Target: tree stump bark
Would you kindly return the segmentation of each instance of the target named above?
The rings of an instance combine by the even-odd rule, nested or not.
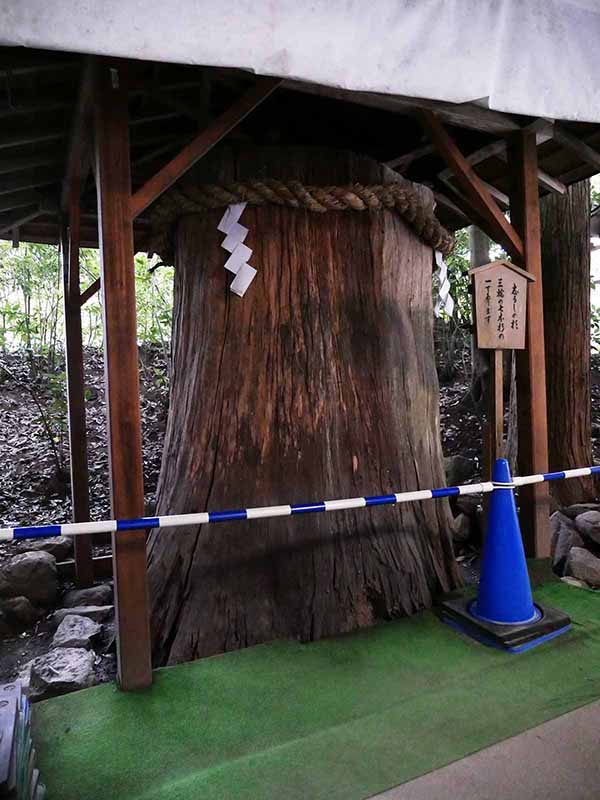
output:
[[[171,400],[158,493],[158,514],[300,502],[434,487],[444,484],[439,430],[438,389],[433,350],[431,280],[432,253],[395,213],[328,212],[321,214],[272,206],[246,207],[240,222],[250,229],[247,241],[258,274],[243,300],[231,293],[218,224],[223,210],[182,218],[177,228]],[[149,574],[155,663],[175,663],[279,638],[315,639],[370,625],[374,619],[410,614],[430,606],[436,593],[454,588],[459,581],[450,538],[451,517],[446,500],[397,506],[154,531],[149,541]],[[242,180],[256,177],[295,178],[312,184],[382,183],[394,174],[372,161],[342,152],[273,149],[215,156],[194,175],[196,181]]]
[[[586,466],[592,463],[591,429],[590,324],[590,186],[587,180],[570,186],[565,196],[549,195],[540,202],[542,258],[544,275],[544,323],[546,348],[549,450],[549,465],[551,470]],[[559,503],[567,505],[592,499],[595,493],[592,479],[572,479],[549,484],[552,494]]]

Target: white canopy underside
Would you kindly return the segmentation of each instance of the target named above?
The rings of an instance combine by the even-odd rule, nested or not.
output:
[[[0,0],[0,43],[188,64],[242,68],[263,75],[272,75],[348,89],[454,102],[476,101],[498,111],[561,119],[600,122],[600,0],[238,0],[232,3],[214,0]]]

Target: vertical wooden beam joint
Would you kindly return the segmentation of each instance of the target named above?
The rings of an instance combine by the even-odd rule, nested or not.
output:
[[[527,269],[536,279],[529,285],[527,303],[527,348],[517,352],[518,429],[519,469],[522,475],[548,472],[548,440],[543,305],[543,289],[541,255],[539,199],[538,193],[536,136],[533,132],[520,131],[512,135],[509,148],[509,160],[511,171],[511,222],[523,240],[523,262],[519,265]],[[521,526],[527,555],[539,557],[550,556],[549,497],[548,484],[541,483],[520,489]]]
[[[89,474],[88,470],[83,345],[81,311],[78,301],[79,293],[80,189],[79,171],[72,175],[68,192],[68,228],[61,230],[61,250],[63,262],[63,284],[65,327],[65,354],[68,410],[72,510],[72,519],[76,522],[89,520]],[[92,585],[94,578],[91,536],[74,537],[76,579],[77,585],[82,587]]]
[[[143,515],[144,505],[134,270],[133,226],[130,208],[131,189],[128,117],[127,75],[123,62],[105,60],[98,64],[95,111],[95,155],[102,279],[106,392],[112,513],[117,519]],[[117,647],[119,683],[124,690],[142,689],[152,683],[145,534],[140,531],[114,534],[112,538],[116,613],[118,630]]]

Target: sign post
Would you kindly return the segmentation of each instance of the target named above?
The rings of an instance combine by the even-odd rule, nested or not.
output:
[[[486,477],[489,479],[495,459],[503,456],[504,428],[503,378],[503,350],[525,350],[527,294],[528,282],[535,280],[530,274],[506,260],[499,260],[469,270],[473,282],[474,314],[476,325],[476,342],[478,348],[494,350],[493,356],[490,360],[491,383],[489,397],[485,458]]]

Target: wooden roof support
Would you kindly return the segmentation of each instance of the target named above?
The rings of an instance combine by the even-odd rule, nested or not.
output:
[[[483,182],[477,175],[436,115],[428,110],[421,110],[420,117],[436,148],[453,172],[457,183],[467,199],[480,218],[486,220],[487,224],[484,229],[496,241],[520,264],[523,260],[523,241],[501,211]]]
[[[29,170],[36,168],[60,164],[63,159],[64,155],[62,151],[56,150],[43,154],[0,159],[0,175]]]
[[[215,120],[208,129],[199,134],[157,173],[142,186],[131,198],[131,218],[134,219],[139,215],[164,192],[171,186],[216,144],[272,93],[281,84],[281,80],[272,78],[261,78],[232,106]]]
[[[87,439],[85,397],[84,360],[81,311],[79,300],[80,268],[79,262],[80,246],[80,194],[78,173],[71,175],[68,203],[68,228],[64,226],[61,232],[61,253],[63,264],[63,288],[65,327],[65,350],[71,489],[73,522],[90,521],[89,475],[87,451]],[[74,541],[74,553],[76,580],[78,587],[92,586],[94,579],[94,570],[92,558],[92,536],[75,536]]]
[[[494,157],[507,162],[507,149],[508,145],[506,139],[501,139],[485,146],[464,157],[472,167]],[[567,186],[560,180],[538,168],[538,181],[541,186],[549,191],[560,194],[566,194]],[[537,120],[530,125],[525,127],[524,130],[530,130],[536,133],[536,139],[538,146],[553,137],[553,125],[545,120]],[[445,168],[438,177],[445,179],[452,176],[453,172],[451,168]]]
[[[26,210],[18,210],[5,216],[4,219],[0,219],[0,234],[10,231],[15,228],[19,228],[26,223],[48,212],[39,206],[35,207],[30,207]]]
[[[0,181],[0,195],[4,195],[23,190],[54,184],[59,180],[60,174],[57,169],[51,169],[44,168],[28,174],[3,178]]]
[[[511,218],[523,241],[523,259],[520,263],[536,280],[530,284],[527,296],[527,318],[526,349],[517,351],[517,369],[519,466],[520,474],[535,474],[548,472],[548,446],[543,304],[543,285],[541,255],[539,201],[537,181],[537,155],[535,135],[529,132],[520,132],[511,139],[509,154],[512,181],[511,194]],[[523,488],[520,494],[521,513],[520,517],[522,534],[527,555],[544,558],[550,556],[549,499],[548,485],[542,483]]]
[[[400,173],[402,173],[408,169],[413,162],[422,158],[430,155],[435,152],[434,144],[428,143],[409,152],[390,160],[384,163],[387,167],[391,168]]]
[[[79,302],[80,306],[84,305],[99,291],[101,286],[101,281],[99,277],[89,285],[80,295]]]
[[[76,180],[77,189],[81,192],[81,184],[85,177],[85,171],[82,167],[84,160],[84,151],[91,148],[91,129],[94,93],[95,59],[89,55],[84,62],[77,104],[72,124],[68,150],[67,161],[61,196],[61,207],[65,212],[69,207],[71,200],[73,180]]]
[[[578,138],[559,125],[555,124],[553,137],[555,141],[571,151],[584,161],[600,171],[600,153],[582,140]]]
[[[96,93],[94,106],[95,128],[95,154],[102,280],[105,370],[112,514],[115,518],[140,517],[144,512],[144,499],[135,290],[133,233],[131,213],[131,190],[127,78],[124,65],[117,61],[104,60],[97,65]],[[152,681],[150,632],[149,627],[145,531],[112,533],[112,546],[116,609],[118,677],[121,687],[126,690],[146,688]]]

